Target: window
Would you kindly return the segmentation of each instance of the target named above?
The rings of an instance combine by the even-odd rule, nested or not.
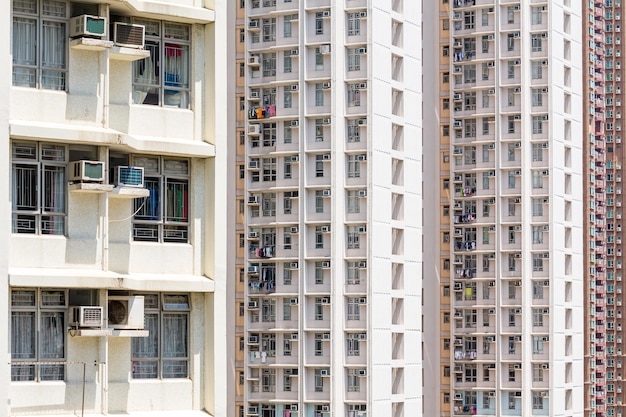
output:
[[[290,51],[284,51],[283,54],[283,72],[286,73],[291,73],[292,71],[292,59]],[[287,91],[287,87],[285,87],[285,94]]]
[[[324,34],[324,24],[323,13],[321,12],[317,12],[315,16],[315,33],[316,35],[320,35]]]
[[[262,177],[264,182],[271,182],[276,181],[276,158],[261,158],[262,168]]]
[[[47,290],[23,289],[25,290],[11,290],[11,381],[63,381],[65,377],[66,324],[67,294],[64,290]],[[33,362],[43,362],[37,365]]]
[[[315,281],[314,281],[316,285],[323,285],[324,283],[324,273],[323,262],[315,262],[315,266],[314,275]]]
[[[184,24],[135,18],[132,23],[145,25],[145,49],[150,52],[150,57],[133,63],[133,99],[135,104],[163,105],[189,109],[190,99],[190,52],[191,26]]]
[[[187,378],[189,362],[189,315],[190,305],[189,294],[155,294],[144,294],[144,317],[145,329],[149,331],[149,336],[132,338],[132,378],[139,379],[172,378]]]
[[[323,234],[322,227],[318,226],[316,227],[315,236],[315,248],[318,249],[323,249],[324,247],[324,238]]]
[[[292,20],[297,20],[297,15],[285,15],[283,19],[283,37],[286,38],[291,38],[292,36]]]
[[[359,120],[353,119],[349,119],[347,122],[347,142],[350,143],[355,143],[360,142],[360,129]]]
[[[542,327],[543,325],[543,309],[532,309],[533,326],[536,327]]]
[[[532,188],[536,189],[540,189],[543,188],[543,176],[542,171],[534,170],[536,171],[532,171]]]
[[[262,30],[263,42],[272,42],[276,40],[276,18],[263,18],[262,21]]]
[[[65,234],[66,210],[66,186],[68,179],[66,175],[66,165],[69,159],[68,148],[63,145],[29,142],[31,143],[20,143],[14,142],[12,148],[12,232],[28,234],[61,235]]]
[[[347,268],[346,285],[357,285],[361,284],[361,280],[359,264],[358,262],[347,262]]]
[[[348,13],[347,18],[348,16],[347,27],[347,32],[348,36],[356,36],[360,35],[360,23],[359,13]]]
[[[359,374],[360,369],[348,369],[347,372],[347,391],[350,392],[360,392],[360,381],[361,377]]]
[[[287,123],[284,125],[283,132],[283,141],[285,144],[289,144],[292,143],[292,130],[291,126],[288,126]]]
[[[283,356],[291,356],[292,350],[292,344],[291,333],[284,333],[283,340]]]
[[[359,335],[355,333],[349,333],[348,335],[347,333],[346,346],[346,352],[347,356],[360,356],[360,342],[358,338]]]
[[[322,302],[322,298],[316,298],[315,300],[314,313],[314,317],[316,321],[319,321],[324,320],[324,308]]]
[[[315,212],[318,213],[324,213],[324,200],[323,191],[321,190],[316,190],[315,193]]]
[[[542,65],[541,61],[531,61],[531,78],[534,79],[542,79]]]
[[[321,333],[315,333],[314,338],[314,352],[315,356],[323,356],[323,334]]]
[[[347,103],[348,107],[360,107],[361,103],[361,99],[360,94],[361,93],[360,89],[355,86],[355,84],[349,84],[347,87]]]
[[[542,7],[532,7],[532,13],[531,17],[533,26],[534,25],[538,25],[542,24],[542,18],[543,16]]]
[[[13,59],[12,81],[13,85],[22,87],[39,88],[62,91],[66,89],[67,65],[67,41],[68,37],[67,22],[69,15],[69,4],[63,0],[26,0],[13,2],[13,29],[12,33],[13,43],[12,51]]]
[[[542,410],[544,409],[543,402],[544,398],[541,396],[541,392],[532,391],[532,398],[533,410]],[[540,371],[542,371],[541,368]]]
[[[515,38],[513,33],[509,33],[507,36],[507,51],[514,51],[515,49]]]
[[[508,257],[508,270],[509,272],[513,272],[516,271],[516,259],[514,254],[509,254]]]
[[[541,52],[542,50],[542,35],[540,34],[532,34],[531,37],[531,52]]]
[[[276,76],[276,53],[263,53],[262,57],[263,77],[272,77]]]
[[[540,256],[533,255],[532,262],[533,260],[533,271],[543,271],[544,269],[544,267],[543,258],[538,257]]]
[[[541,199],[536,199],[536,198],[532,200],[532,216],[543,216],[543,200]]]
[[[541,107],[543,104],[543,94],[541,89],[532,89],[532,106],[535,107]]]
[[[261,374],[261,378],[262,392],[275,392],[276,378],[276,369],[272,368],[263,368]]]
[[[360,247],[360,236],[359,227],[357,226],[348,226],[347,229],[347,249],[359,249]]]
[[[360,300],[357,298],[350,297],[347,301],[347,320],[359,320],[361,319],[360,312]]]
[[[533,116],[532,119],[532,133],[535,134],[542,134],[543,132],[543,116]]]
[[[543,226],[532,226],[533,245],[534,244],[542,244],[543,242]]]
[[[324,177],[324,162],[323,155],[316,155],[315,168],[315,176],[318,178]]]
[[[324,390],[324,379],[322,375],[321,369],[315,369],[314,374],[314,391],[317,392],[323,392]]]
[[[349,155],[348,158],[348,172],[347,174],[348,178],[358,178],[362,175],[360,175],[361,169],[360,155]]]
[[[316,83],[315,86],[315,106],[324,106],[324,84],[322,83]]]
[[[245,29],[240,29],[239,32],[239,43],[244,43],[245,41]]]
[[[515,65],[514,61],[507,61],[507,78],[510,79],[514,79],[515,77],[516,72],[515,69]]]
[[[271,217],[276,216],[276,193],[262,193],[262,215],[265,217]]]
[[[315,69],[316,71],[320,71],[324,70],[324,57],[322,53],[321,52],[320,48],[316,48],[315,51]]]
[[[351,190],[347,192],[347,209],[348,213],[360,213],[360,199],[359,192],[355,190]]]

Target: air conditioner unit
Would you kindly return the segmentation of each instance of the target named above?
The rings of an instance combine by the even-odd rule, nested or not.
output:
[[[258,301],[254,300],[248,302],[248,308],[251,309],[258,309]]]
[[[323,262],[322,263],[322,268],[330,268],[330,261],[325,261]]]
[[[460,283],[454,283],[454,290],[457,291],[461,291],[463,288],[462,284]]]
[[[514,32],[513,35],[514,38],[518,38],[520,37],[520,33],[518,32]]]
[[[453,150],[453,154],[455,155],[459,155],[463,154],[463,149],[459,147],[455,147]]]
[[[488,397],[492,397],[492,398],[496,396],[496,392],[495,391],[492,391],[488,392]]]
[[[549,337],[547,336],[543,336],[541,340],[544,342],[549,342]]]
[[[463,344],[463,340],[459,338],[456,338],[454,342],[454,344],[458,346],[462,346]]]
[[[291,56],[295,56],[299,55],[299,49],[295,48],[297,49],[293,49],[289,51],[289,55]]]
[[[496,286],[496,282],[494,281],[490,281],[489,283],[489,287],[494,287]]]
[[[70,307],[70,324],[73,326],[82,327],[101,328],[103,325],[103,308],[100,306],[77,306],[75,307]]]
[[[326,118],[322,119],[322,124],[325,125],[330,125],[331,123],[331,119],[329,118]],[[329,157],[325,159],[330,159]]]
[[[324,233],[329,233],[330,231],[330,226],[326,225],[320,227],[320,231]]]
[[[365,11],[361,11],[363,12],[359,12],[358,15],[359,18],[363,18],[367,17],[367,12]]]
[[[488,229],[488,231],[493,232],[497,231],[496,230],[496,226],[489,226]]]
[[[143,49],[145,42],[145,26],[136,24],[131,24],[119,22],[115,22],[113,41],[116,46]]]
[[[259,272],[259,268],[260,267],[252,265],[254,266],[249,266],[247,272],[248,270],[248,274],[258,274]]]
[[[248,134],[251,135],[260,135],[261,133],[261,125],[259,124],[252,124],[248,126]]]
[[[127,187],[144,188],[144,167],[124,166],[116,166],[114,172],[114,182],[115,186],[120,187]]]
[[[495,93],[495,89],[490,89],[486,92],[490,95],[494,95]]]
[[[453,181],[458,182],[462,182],[463,180],[463,179],[462,175],[455,175],[453,179]],[[459,203],[454,203],[457,204],[461,204]]]
[[[144,296],[108,296],[108,327],[116,329],[144,329]]]
[[[520,11],[520,5],[515,5],[514,8],[514,10],[518,11],[519,9]]]
[[[487,67],[495,67],[495,62],[493,61],[487,62]],[[494,93],[492,94],[495,94],[495,89],[494,91],[493,89]]]
[[[299,156],[297,155],[293,155],[291,156],[286,158],[286,160],[290,161],[296,163],[294,162],[299,162]]]
[[[462,209],[463,205],[462,202],[455,202],[453,205],[454,208],[457,209]]]
[[[328,54],[331,52],[331,48],[330,44],[323,44],[325,45],[321,45],[319,49],[321,54]]]
[[[539,253],[539,258],[546,259],[550,258],[549,257],[549,253],[541,253],[540,255]]]
[[[330,304],[330,298],[328,297],[323,297],[322,299],[321,297],[320,303],[323,304],[327,305]],[[329,261],[328,264],[330,264]]]
[[[544,198],[542,201],[542,203],[546,204],[549,203],[549,198]]]
[[[458,93],[454,93],[456,94],[453,94],[453,100],[456,101],[462,101],[462,95]]]
[[[514,312],[514,314],[518,314],[516,315],[522,314],[522,310],[520,309],[515,309]],[[522,336],[516,336],[515,340],[517,341],[521,341],[521,337]],[[519,337],[520,339],[520,340],[516,339]]]
[[[367,155],[363,154],[359,155],[356,155],[356,161],[366,161],[367,159]]]
[[[248,201],[249,204],[259,204],[259,196],[249,196]]]
[[[517,391],[519,392],[514,392],[514,397],[516,397],[521,398],[522,396],[521,392]]]
[[[455,66],[453,69],[454,72],[457,73],[462,73],[463,71],[462,67],[460,66]]]
[[[328,376],[330,375],[330,371],[327,369],[324,369],[320,370],[320,375],[323,376]]]
[[[362,47],[360,48],[359,48],[357,52],[359,53],[357,54],[366,54],[367,52],[367,48],[363,47]]]
[[[488,171],[487,173],[488,175],[486,176],[493,177],[495,176],[495,171]]]
[[[547,93],[549,92],[549,88],[542,88],[541,91],[543,93]]]
[[[463,398],[462,394],[458,393],[455,393],[454,395],[454,399],[457,400],[462,400]]]
[[[298,262],[293,262],[289,263],[289,269],[298,269],[299,265]]]
[[[358,190],[358,195],[359,197],[363,197],[367,196],[367,190]]]
[[[289,122],[289,124],[291,127],[295,127],[299,126],[299,120],[293,120]]]
[[[299,230],[298,226],[292,226],[290,229],[290,233],[298,233],[299,231]]]
[[[521,65],[521,60],[515,60],[513,63],[513,65],[517,65],[515,66]]]
[[[494,143],[490,143],[489,145],[488,143],[488,149],[492,150],[495,149],[495,145]]]
[[[495,259],[496,257],[495,253],[490,253],[487,255],[487,259]]]
[[[487,336],[486,339],[487,342],[495,342],[495,337],[493,336]]]
[[[363,269],[367,267],[367,262],[365,261],[360,261],[357,266],[359,267],[357,268]]]
[[[298,338],[298,333],[293,333],[290,335],[290,339],[293,340],[297,340]]]
[[[361,376],[366,376],[367,374],[367,373],[366,369],[359,369],[358,371],[358,375]]]
[[[463,366],[461,365],[455,365],[454,370],[455,373],[462,373],[463,371]]]
[[[331,14],[330,10],[326,10],[322,12],[322,17],[330,17],[331,15]]]
[[[356,299],[357,304],[367,304],[367,298],[365,297],[361,297]]]
[[[293,412],[297,412],[298,410],[298,406],[297,404],[293,404],[291,405],[287,405],[286,408],[291,411]]]
[[[363,119],[358,119],[357,121],[358,125],[367,125],[367,119],[365,118],[361,118]]]
[[[323,83],[322,84],[322,88],[325,89],[330,89],[331,87],[331,82],[325,82]],[[330,123],[329,121],[328,123]]]
[[[543,170],[541,174],[545,176],[549,175],[549,170]]]
[[[513,175],[518,176],[520,176],[522,174],[521,170],[515,170],[514,172],[513,170]]]
[[[549,231],[549,225],[543,225],[542,227],[542,231]]]
[[[248,343],[253,344],[254,344],[258,343],[259,339],[260,338],[256,335],[253,335],[248,337]]]
[[[358,233],[366,233],[366,226],[359,226],[357,230]]]
[[[542,312],[542,314],[549,314],[549,309],[543,309]]]
[[[522,369],[522,365],[518,363],[514,364],[513,368],[518,370],[521,369]]]
[[[547,115],[541,115],[541,119],[542,121],[546,121],[549,120],[549,116]]]
[[[253,415],[258,415],[258,407],[250,406],[252,407],[248,407],[248,413],[246,414]]]
[[[367,334],[365,333],[360,333],[357,335],[357,339],[360,340],[366,340],[367,338]]]
[[[325,405],[321,406],[321,412],[330,412],[330,406],[328,405]]]
[[[541,37],[543,38],[547,38],[549,36],[547,32],[543,32],[545,33],[541,33]]]
[[[248,236],[250,240],[251,239],[257,239],[259,234],[258,233],[253,231],[254,232],[249,232]]]
[[[297,305],[298,303],[298,298],[290,298],[289,300],[289,304],[292,305]]]
[[[257,90],[252,90],[250,93],[250,97],[253,98],[259,98],[260,92]]]
[[[70,32],[70,37],[102,37],[106,35],[107,19],[104,17],[89,15],[79,15],[81,16],[72,17],[69,22]]]
[[[517,280],[519,281],[515,281],[514,284],[516,287],[520,287],[521,285],[521,280]]]
[[[322,336],[322,340],[330,340],[331,338],[331,337],[330,333],[323,333]]]
[[[251,160],[253,161],[249,161],[248,168],[251,169],[258,169],[259,167],[259,161],[257,160]]]
[[[488,314],[495,314],[496,310],[494,309],[489,309],[488,312]],[[493,342],[493,337],[489,337],[488,336],[488,341],[489,339],[490,338],[492,339],[491,342],[492,340]]]
[[[259,20],[255,19],[251,20],[250,19],[248,27],[252,29],[260,28],[259,27]]]
[[[462,233],[462,229],[455,229],[454,231],[454,235],[457,236],[462,236],[463,232]]]
[[[248,62],[249,65],[260,65],[260,61],[258,56],[254,55],[255,56],[250,56]]]
[[[543,281],[542,285],[545,287],[549,286],[550,284],[550,282],[546,280],[547,281]]]
[[[74,161],[69,163],[69,181],[86,182],[91,182],[102,183],[104,180],[104,162],[96,161],[83,160],[79,161]]]
[[[323,197],[327,197],[331,196],[331,190],[329,189],[326,189],[322,190],[322,195]]]
[[[462,121],[456,120],[455,120],[453,124],[454,127],[457,128],[461,128],[463,125]]]
[[[495,40],[495,35],[491,34],[487,36],[487,40]]]

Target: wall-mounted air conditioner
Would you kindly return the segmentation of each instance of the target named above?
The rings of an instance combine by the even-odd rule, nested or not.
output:
[[[81,16],[72,17],[69,24],[70,28],[70,37],[102,37],[106,35],[107,19],[104,17],[89,15],[79,15]]]
[[[131,24],[119,22],[115,22],[113,37],[113,41],[116,46],[143,49],[145,42],[145,26],[136,24]]]
[[[75,307],[70,307],[70,325],[77,327],[102,328],[103,324],[103,308],[100,306],[77,306]]]
[[[69,163],[69,181],[86,182],[94,182],[101,183],[104,179],[104,162],[96,161],[83,160],[79,161],[74,161]]]
[[[108,296],[108,327],[116,329],[144,329],[144,296]]]
[[[116,166],[114,172],[114,182],[115,186],[122,187],[129,187],[144,188],[144,167],[126,166]]]

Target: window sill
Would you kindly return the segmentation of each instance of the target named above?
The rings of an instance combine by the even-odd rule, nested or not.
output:
[[[116,187],[112,189],[110,195],[109,193],[110,198],[132,199],[150,197],[150,191],[145,188],[121,187]]]
[[[113,185],[96,183],[76,183],[74,184],[69,184],[68,190],[72,193],[100,193],[111,192],[114,187]]]
[[[110,58],[114,60],[129,61],[134,61],[144,59],[150,57],[150,51],[142,49],[131,48],[127,47],[115,46],[113,41],[91,38],[84,38],[73,39],[70,42],[70,49],[102,52],[100,51],[110,50]]]
[[[112,47],[114,42],[105,40],[92,38],[78,38],[70,41],[70,48],[78,50],[103,51]]]
[[[76,329],[70,328],[69,330],[70,336],[83,337],[145,337],[149,336],[149,330],[131,330],[109,329]]]

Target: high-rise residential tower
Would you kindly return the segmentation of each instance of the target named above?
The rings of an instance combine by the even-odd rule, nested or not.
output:
[[[242,211],[240,238],[245,322],[242,376],[245,380],[240,415],[269,417],[310,416],[420,415],[422,411],[421,293],[422,279],[422,185],[421,2],[397,0],[381,2],[361,0],[253,0],[239,2],[245,16],[237,31],[243,44],[240,69],[246,88],[238,92],[246,123],[237,126],[242,158],[238,158],[243,192],[237,194]]]
[[[425,410],[430,415],[457,416],[462,415],[583,416],[584,290],[583,250],[583,124],[583,85],[586,81],[582,63],[582,5],[580,1],[440,0],[426,6],[432,19],[425,20],[424,60],[431,84],[425,82],[424,98],[437,105],[425,109],[424,137],[434,139],[425,145],[424,172],[439,180],[426,189],[439,198],[425,201],[425,237],[438,245],[425,248],[424,276],[425,290],[430,294],[439,293],[439,302],[425,296],[424,311],[440,311],[438,325],[430,322],[424,330],[428,366],[439,366],[436,386],[425,399]]]
[[[0,416],[65,415],[226,416],[226,322],[226,204],[226,128],[218,103],[226,102],[226,38],[225,2],[114,0],[16,0],[1,3],[0,53],[3,71],[0,80],[0,139],[4,145],[0,155],[0,192],[3,196],[0,261],[0,337],[4,358],[0,366]]]

